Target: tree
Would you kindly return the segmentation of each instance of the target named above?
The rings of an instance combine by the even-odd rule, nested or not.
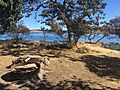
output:
[[[43,37],[44,44],[46,41],[46,35],[48,31],[48,30],[44,28],[46,27],[41,27],[41,31],[43,32],[44,38]]]
[[[68,36],[68,40],[71,45],[72,43],[72,45],[77,43],[79,38],[81,37],[79,36],[86,34],[84,33],[88,32],[90,25],[91,27],[94,22],[95,24],[94,20],[98,20],[102,18],[104,16],[103,9],[104,9],[106,5],[103,1],[104,0],[39,0],[37,3],[36,8],[34,4],[34,10],[35,10],[39,11],[40,7],[44,8],[41,10],[43,10],[41,14],[39,15],[45,18],[45,21],[53,20],[54,19],[58,21],[60,21],[64,23],[67,29]],[[87,22],[90,21],[92,22]],[[99,23],[98,21],[97,23]]]
[[[67,32],[64,30],[62,30],[62,28],[59,23],[58,23],[54,20],[48,20],[50,21],[46,21],[45,24],[51,27],[48,31],[50,33],[57,35],[63,40],[65,40],[65,37],[63,35]]]
[[[22,40],[22,36],[24,35],[28,35],[30,32],[30,30],[25,26],[21,24],[19,24],[17,25],[10,30],[9,31],[10,34],[13,40],[15,40],[17,42],[21,40]]]
[[[109,22],[109,28],[110,34],[114,34],[120,37],[120,16],[118,17],[117,17],[113,19],[112,18]]]
[[[27,4],[28,3],[32,3],[33,0],[0,0],[0,34],[4,34],[5,32],[9,32],[9,31],[12,27],[16,26],[16,23],[18,23],[24,15],[23,13],[27,12],[29,10],[26,10]]]
[[[89,31],[91,32],[88,33],[88,39],[90,41],[91,44],[93,39],[94,40],[96,38],[97,39],[95,43],[97,43],[106,37],[106,36],[109,36],[109,33],[110,33],[110,27],[109,27],[109,23],[106,22],[101,22],[101,24],[100,25],[97,25],[98,26],[94,25],[94,28],[92,28],[92,30],[90,29]],[[97,37],[97,36],[100,36],[100,38]],[[96,26],[96,27],[95,26]],[[96,37],[97,37],[97,38]]]
[[[0,24],[1,30],[0,28],[0,33],[4,33],[10,29],[10,27],[14,26],[15,24],[15,22],[16,24],[18,20],[19,21],[22,17],[21,10],[23,6],[22,5],[21,0],[0,0]]]
[[[116,17],[107,22],[103,23],[103,25],[99,26],[96,30],[94,27],[94,30],[90,30],[93,32],[89,32],[88,39],[91,43],[91,40],[95,39],[97,35],[98,36],[100,34],[101,34],[104,36],[102,37],[95,42],[99,42],[101,40],[105,37],[110,35],[111,34],[118,35],[116,36],[120,37],[120,16],[118,17]],[[95,25],[94,24],[94,26],[95,26]]]

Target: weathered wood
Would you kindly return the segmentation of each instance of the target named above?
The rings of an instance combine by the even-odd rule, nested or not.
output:
[[[27,63],[31,58],[29,57],[24,60],[26,63]]]
[[[9,68],[8,69],[15,65],[20,65],[25,64],[25,62],[23,58],[19,57],[17,59],[13,60],[11,65],[10,65],[5,68]],[[26,59],[26,58],[25,57],[25,59]]]
[[[39,72],[40,68],[41,70],[40,66],[43,65],[48,65],[49,61],[49,58],[37,56],[22,56],[20,57],[16,58],[18,59],[13,60],[11,65],[8,66],[11,72],[22,74],[22,73],[26,73]]]
[[[40,68],[41,67],[39,67],[34,63],[25,65],[21,66],[18,66],[11,70],[12,72],[21,73],[26,73],[35,71]]]
[[[19,57],[11,62],[14,64],[21,63],[21,57]]]

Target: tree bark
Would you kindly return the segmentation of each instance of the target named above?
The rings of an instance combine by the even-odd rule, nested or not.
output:
[[[71,33],[71,29],[67,24],[67,26],[68,32],[67,30],[68,36],[68,41],[71,45],[72,42],[71,37],[72,39]]]

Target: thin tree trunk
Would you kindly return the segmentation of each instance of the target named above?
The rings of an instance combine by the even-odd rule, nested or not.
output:
[[[103,37],[102,37],[95,42],[96,43],[97,43],[106,37],[108,35],[103,35]]]

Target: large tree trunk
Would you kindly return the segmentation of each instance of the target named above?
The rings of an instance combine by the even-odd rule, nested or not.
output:
[[[72,41],[72,36],[69,28],[68,31],[68,42],[71,43]]]
[[[79,29],[78,25],[76,26],[73,22],[73,25],[69,25],[69,22],[67,26],[66,24],[68,31],[68,39],[69,43],[72,47],[76,45],[79,39],[82,34],[82,33]]]
[[[73,31],[70,27],[68,30],[68,41],[69,43],[72,47],[76,45],[80,37],[80,34],[79,33],[71,32]]]
[[[71,29],[67,24],[67,27],[68,31],[67,30],[68,36],[68,41],[71,45],[72,41],[72,37],[71,33]]]

